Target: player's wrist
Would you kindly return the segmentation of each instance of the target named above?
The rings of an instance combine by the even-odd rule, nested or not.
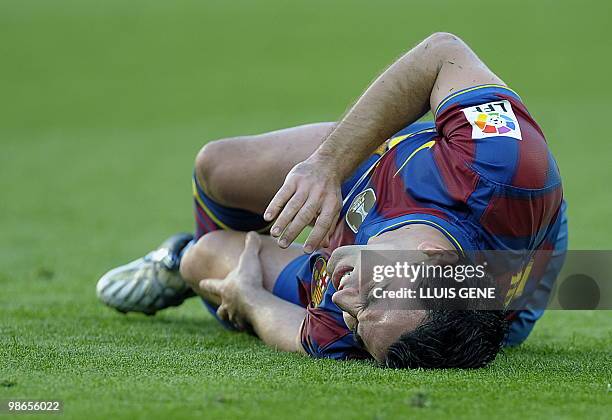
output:
[[[251,286],[244,292],[248,292],[241,294],[242,298],[240,302],[240,312],[245,315],[245,316],[250,322],[254,314],[265,302],[266,299],[270,293],[262,287],[257,287]]]
[[[338,158],[338,154],[328,148],[323,148],[321,147],[308,158],[307,161],[312,164],[318,174],[324,175],[333,182],[338,181],[339,184],[343,178],[344,169]]]
[[[311,157],[318,165],[324,168],[337,179],[341,182],[349,177],[362,161],[362,156],[367,156],[367,152],[361,152],[358,144],[347,142],[344,135],[332,132]]]

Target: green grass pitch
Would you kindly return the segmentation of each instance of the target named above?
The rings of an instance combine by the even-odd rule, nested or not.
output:
[[[167,1],[3,0],[0,6],[0,398],[61,399],[68,418],[247,418],[427,418],[454,417],[477,418],[609,418],[612,411],[612,317],[610,312],[548,312],[523,347],[503,353],[490,368],[474,371],[389,371],[365,363],[318,360],[272,351],[254,338],[223,331],[195,300],[152,317],[116,314],[95,300],[95,280],[108,268],[137,257],[174,232],[191,229],[190,179],[194,155],[205,140],[336,118],[385,65],[432,31],[451,31],[461,36],[520,94],[544,130],[561,167],[570,209],[570,246],[574,249],[612,249],[611,223],[610,60],[612,2],[604,1],[408,1]]]

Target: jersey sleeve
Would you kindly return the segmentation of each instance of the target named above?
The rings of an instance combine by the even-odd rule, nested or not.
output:
[[[454,145],[453,150],[482,178],[495,183],[520,189],[540,189],[560,183],[560,176],[556,163],[549,150],[544,134],[527,109],[518,94],[506,86],[492,85],[481,85],[462,90],[450,95],[440,103],[435,114],[435,122],[437,131],[446,143]]]
[[[446,145],[447,150],[456,150],[466,164],[478,179],[475,189],[466,204],[470,207],[473,225],[479,232],[481,249],[537,249],[554,226],[563,198],[561,178],[557,164],[549,149],[543,132],[526,108],[519,95],[506,86],[482,85],[463,90],[451,95],[441,102],[436,112],[436,127]],[[443,165],[438,158],[441,172],[445,172]]]

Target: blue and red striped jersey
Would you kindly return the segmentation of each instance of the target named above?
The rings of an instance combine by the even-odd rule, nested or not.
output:
[[[409,224],[427,224],[439,230],[462,252],[486,250],[497,250],[522,252],[553,248],[559,229],[563,193],[560,173],[542,132],[516,93],[507,87],[496,85],[482,85],[459,91],[445,98],[436,110],[434,122],[418,122],[407,127],[387,141],[385,150],[370,157],[343,186],[343,206],[340,218],[327,253],[340,246],[367,243],[369,239],[382,233]],[[302,328],[302,342],[306,350],[314,356],[340,358],[361,357],[362,351],[357,344],[349,345],[351,335],[342,319],[342,312],[330,301],[335,288],[323,275],[314,280],[303,272],[304,298],[309,305],[306,319]],[[312,293],[322,293],[316,298],[313,304]],[[319,255],[310,259],[313,266]]]

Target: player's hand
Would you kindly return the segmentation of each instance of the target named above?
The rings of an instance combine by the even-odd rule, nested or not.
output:
[[[263,288],[263,276],[259,253],[261,245],[261,241],[258,234],[254,232],[249,232],[246,237],[245,242],[245,247],[240,257],[238,265],[224,280],[209,279],[203,280],[198,284],[202,291],[219,296],[221,299],[221,304],[217,311],[217,315],[222,319],[228,321],[240,329],[245,329],[248,324],[247,313],[248,300],[250,295],[252,295],[254,290],[258,290]]]
[[[306,226],[314,221],[314,226],[304,246],[304,251],[309,253],[326,243],[333,232],[342,206],[341,191],[341,181],[329,160],[314,156],[296,165],[288,174],[283,185],[276,194],[264,212],[264,220],[269,221],[276,220],[271,229],[271,236],[278,238],[278,243],[281,248],[285,248],[289,246]]]

